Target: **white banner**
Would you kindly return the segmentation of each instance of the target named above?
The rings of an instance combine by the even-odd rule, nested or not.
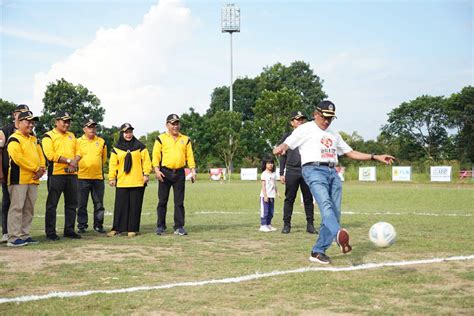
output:
[[[341,181],[344,182],[345,180],[344,175],[345,171],[345,167],[339,166],[338,166],[335,168],[338,175]]]
[[[210,179],[216,181],[222,180],[226,180],[226,168],[211,168],[209,172],[210,174]]]
[[[359,167],[359,181],[376,181],[376,167]]]
[[[241,168],[241,171],[240,176],[241,180],[257,180],[257,176],[258,172],[257,173],[257,168]]]
[[[451,175],[452,167],[450,166],[432,166],[431,168],[430,166],[431,180],[433,182],[450,182],[451,180]]]
[[[411,167],[409,166],[396,166],[392,167],[392,181],[411,181]]]

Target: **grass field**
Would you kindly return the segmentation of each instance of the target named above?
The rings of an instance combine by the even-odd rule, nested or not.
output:
[[[91,232],[86,233],[81,240],[62,239],[58,242],[46,242],[43,231],[44,225],[45,186],[41,185],[32,234],[41,244],[14,249],[0,246],[0,299],[31,295],[44,295],[52,292],[100,290],[162,285],[229,278],[309,267],[322,267],[307,260],[316,237],[305,233],[305,221],[303,208],[296,202],[291,234],[259,233],[259,183],[235,181],[224,184],[207,181],[203,174],[196,183],[187,185],[186,202],[188,236],[179,237],[169,233],[163,236],[155,236],[157,185],[153,182],[146,190],[140,235],[135,238],[122,237],[110,238]],[[278,314],[474,314],[474,259],[353,271],[310,271],[273,276],[235,283],[166,288],[114,294],[95,294],[81,297],[53,298],[29,302],[0,304],[0,315],[38,314],[182,314],[233,314],[237,313]],[[335,245],[327,251],[333,262],[332,267],[347,267],[370,263],[396,262],[457,256],[470,256],[474,254],[474,184],[424,184],[383,182],[373,183],[346,182],[344,186],[342,223],[351,233],[353,252],[343,256]],[[390,248],[378,249],[371,245],[367,235],[371,224],[383,220],[392,223],[398,231],[397,242]],[[108,187],[106,194],[106,228],[111,228],[114,191]],[[277,200],[274,226],[282,228],[282,200]],[[62,234],[63,212],[62,205],[58,210],[58,232]],[[168,227],[172,227],[173,211],[171,204],[167,219]]]

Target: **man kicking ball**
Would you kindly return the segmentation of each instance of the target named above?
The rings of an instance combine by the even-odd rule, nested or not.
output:
[[[382,155],[370,154],[354,151],[342,138],[339,133],[328,128],[335,117],[335,105],[330,101],[322,101],[317,105],[313,114],[314,120],[301,125],[280,145],[274,148],[273,153],[277,155],[282,155],[289,149],[298,148],[301,156],[302,174],[305,181],[310,188],[312,194],[315,198],[319,208],[321,216],[320,231],[316,243],[313,247],[309,261],[328,264],[332,261],[325,253],[335,239],[344,254],[350,252],[352,248],[349,243],[349,235],[346,229],[340,227],[342,188],[341,181],[335,169],[338,161],[338,155],[344,155],[355,160],[373,160],[389,164],[396,158],[387,154]]]

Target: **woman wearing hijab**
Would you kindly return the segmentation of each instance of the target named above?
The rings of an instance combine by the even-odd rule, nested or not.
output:
[[[139,232],[140,220],[144,191],[145,187],[149,180],[149,174],[152,170],[150,157],[145,145],[132,135],[134,128],[128,123],[123,123],[120,129],[119,139],[112,149],[109,164],[109,184],[116,187],[116,191],[113,224],[112,230],[107,235],[111,237],[127,232],[129,237],[134,237]]]

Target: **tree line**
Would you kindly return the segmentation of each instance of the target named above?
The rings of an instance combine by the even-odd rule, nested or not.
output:
[[[287,66],[280,63],[265,67],[259,75],[253,78],[247,77],[236,79],[233,85],[233,112],[229,112],[229,86],[216,87],[212,92],[210,105],[205,113],[200,114],[191,106],[187,112],[180,114],[182,132],[192,138],[196,161],[201,172],[213,167],[229,167],[232,160],[234,168],[258,166],[262,157],[270,152],[273,147],[278,144],[282,135],[290,131],[289,118],[291,112],[299,110],[311,117],[315,104],[329,97],[323,90],[324,81],[312,70],[309,64],[303,61],[296,61]],[[422,95],[413,100],[404,102],[388,113],[387,123],[382,126],[376,140],[365,140],[355,131],[341,133],[346,142],[357,150],[365,152],[387,152],[397,157],[399,164],[427,164],[456,161],[470,169],[474,161],[474,87],[467,86],[449,96],[436,96]],[[67,110],[71,112],[73,120],[71,131],[78,135],[82,134],[82,123],[86,117],[100,123],[104,120],[105,110],[102,106],[99,98],[82,85],[74,85],[62,78],[48,85],[43,100],[44,107],[35,132],[40,136],[54,125],[54,113],[61,110]],[[11,121],[11,113],[17,104],[0,99],[1,126]],[[102,125],[98,133],[106,140],[109,150],[116,139],[118,127],[114,126],[108,127]],[[154,142],[160,131],[154,131],[140,137],[151,152]],[[359,163],[342,158],[341,163],[347,166]]]

